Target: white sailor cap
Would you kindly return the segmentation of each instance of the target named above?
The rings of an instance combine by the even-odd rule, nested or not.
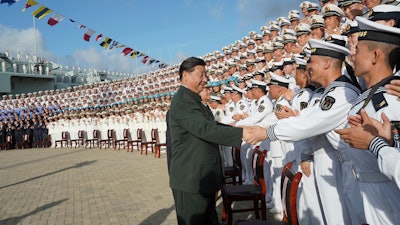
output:
[[[220,102],[221,100],[221,98],[220,97],[215,95],[211,95],[210,97],[210,101],[213,102]]]
[[[264,77],[265,77],[265,73],[262,71],[258,70],[253,73],[253,77],[257,76],[258,75]]]
[[[255,34],[255,35],[254,39],[257,40],[262,40],[262,35],[258,34]]]
[[[344,17],[344,12],[337,6],[333,4],[327,4],[322,8],[321,13],[323,15],[323,19],[324,18],[332,16]]]
[[[255,45],[255,42],[253,40],[249,40],[247,44],[247,46],[250,45]]]
[[[251,79],[251,88],[259,88],[263,89],[268,90],[267,83],[265,83],[265,82],[253,79]]]
[[[280,76],[274,73],[270,72],[270,75],[271,79],[269,83],[267,84],[270,85],[277,85],[288,88],[289,86],[290,81],[282,76]]]
[[[318,10],[319,8],[319,4],[311,2],[309,2],[307,9],[308,12],[315,11],[313,10]]]
[[[292,58],[286,57],[284,59],[283,57],[283,62],[282,66],[290,65],[294,63],[294,60]]]
[[[280,62],[274,62],[270,63],[270,71],[272,71],[272,72],[278,69],[282,70],[283,68],[283,61],[278,61]]]
[[[308,8],[308,7],[310,3],[309,1],[304,1],[298,6],[302,9],[303,8]]]
[[[255,49],[257,53],[259,52],[263,52],[263,50],[262,46],[257,46],[259,47],[255,47],[257,48]]]
[[[284,18],[283,17],[280,21],[279,19],[279,25],[280,27],[285,26],[289,26],[290,25],[290,21],[288,19]]]
[[[400,45],[400,39],[399,37],[400,33],[400,29],[398,28],[385,25],[377,23],[373,21],[368,20],[362,17],[356,17],[357,23],[358,21],[360,32],[359,30],[358,39],[359,41],[366,40],[381,42],[398,45]]]
[[[346,35],[347,36],[354,33],[358,33],[359,31],[358,23],[355,19],[354,21],[349,22],[342,34],[342,35]]]
[[[272,31],[279,31],[280,30],[279,26],[276,25],[276,24],[272,24],[269,26],[269,30]]]
[[[279,42],[272,42],[272,45],[270,46],[272,46],[274,51],[278,49],[284,49],[284,47],[283,43]]]
[[[343,61],[345,58],[345,56],[349,55],[350,51],[346,48],[337,44],[333,43],[329,43],[325,41],[314,39],[312,38],[308,40],[311,48],[311,56],[315,55],[326,56],[339,59]]]
[[[268,28],[268,27],[264,25],[265,26],[261,26],[260,28],[260,32],[261,30],[262,32],[269,29]]]
[[[242,39],[243,42],[247,42],[250,38],[248,36],[244,36]]]
[[[232,93],[233,89],[232,88],[227,86],[223,86],[223,88],[224,92],[228,92]]]
[[[297,38],[294,36],[287,34],[286,34],[282,36],[283,39],[283,43],[284,45],[290,43],[295,43],[297,42]]]
[[[256,57],[255,62],[256,63],[262,62],[266,62],[265,57]],[[261,51],[263,51],[262,48]]]
[[[251,36],[257,34],[257,32],[255,31],[250,31],[249,34]]]
[[[299,36],[305,34],[310,34],[311,32],[310,26],[309,25],[304,23],[301,23],[295,27],[296,35]]]
[[[265,45],[263,49],[264,51],[264,53],[272,53],[274,50],[273,46],[268,44],[266,45]]]
[[[355,3],[362,3],[362,0],[339,0],[338,3],[338,7],[347,7]]]
[[[392,19],[396,21],[395,27],[400,27],[399,23],[400,21],[400,8],[399,6],[391,5],[379,5],[372,8],[368,17],[369,20],[373,21],[384,20],[388,20]]]
[[[238,87],[234,85],[232,87],[232,93],[243,94],[245,93],[245,90]]]
[[[284,30],[283,35],[288,34],[294,36],[296,36],[296,32],[292,29],[285,29],[285,32]]]
[[[262,30],[262,35],[265,36],[269,36],[270,35],[270,31],[271,30],[267,29],[263,31]]]
[[[307,61],[305,59],[299,58],[295,58],[296,68],[297,69],[301,69],[305,70],[306,69]]]
[[[293,21],[301,19],[300,18],[299,14],[291,13],[289,13],[288,16],[289,21]]]
[[[299,16],[300,12],[301,11],[295,10],[291,10],[287,13],[290,14],[298,14]]]
[[[319,15],[311,15],[309,19],[310,29],[314,29],[319,27],[323,27],[325,26],[324,24],[324,20],[323,16]]]

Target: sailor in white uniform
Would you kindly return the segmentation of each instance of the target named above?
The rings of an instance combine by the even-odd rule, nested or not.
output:
[[[391,123],[393,135],[397,134],[397,140],[394,141],[394,145],[398,148],[398,131],[400,122],[400,105],[395,96],[387,94],[384,85],[395,79],[400,79],[399,74],[393,74],[394,64],[398,62],[400,42],[400,29],[393,27],[380,24],[361,17],[356,17],[360,30],[358,40],[357,53],[355,59],[355,74],[363,78],[366,82],[368,89],[362,93],[354,104],[349,113],[350,116],[359,114],[360,109],[365,109],[368,115],[374,119],[381,120],[381,114],[385,113]],[[364,210],[367,224],[398,224],[400,220],[400,190],[394,181],[388,178],[385,174],[380,171],[378,162],[375,155],[371,152],[367,151],[360,151],[352,148],[342,140],[337,146],[344,160],[350,159],[354,162],[354,166],[350,168],[353,175],[353,179],[357,180],[360,187],[364,203]]]
[[[310,72],[312,81],[321,85],[325,90],[321,97],[321,102],[313,107],[305,109],[299,116],[280,120],[274,125],[267,129],[268,138],[272,141],[278,140],[291,141],[295,141],[316,136],[324,133],[328,138],[333,130],[342,124],[346,124],[346,115],[352,104],[358,96],[360,91],[353,85],[349,79],[342,75],[341,70],[345,56],[349,54],[349,50],[341,45],[322,41],[310,38],[311,56]],[[365,222],[362,207],[361,195],[357,192],[358,187],[356,183],[351,183],[346,184],[346,193],[351,195],[345,195],[342,182],[341,166],[347,166],[341,165],[334,149],[326,138],[318,138],[314,144],[315,148],[314,153],[314,169],[318,192],[326,222],[328,224],[361,224]],[[351,203],[351,208],[347,207]]]

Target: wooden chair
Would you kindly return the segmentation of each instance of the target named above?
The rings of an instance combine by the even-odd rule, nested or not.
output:
[[[165,147],[167,146],[166,143],[160,143],[158,129],[155,133],[155,138],[156,142],[155,145],[154,143],[155,157],[159,156],[157,157],[160,158],[161,151],[161,147]]]
[[[137,132],[137,139],[128,141],[128,148],[127,152],[128,151],[130,150],[130,146],[132,146],[132,148],[131,152],[133,152],[133,145],[135,144],[137,148],[137,150],[140,150],[141,145],[143,137],[143,129],[139,128],[138,127],[136,134]]]
[[[292,163],[287,163],[283,168],[282,172],[281,181],[281,194],[283,213],[283,217],[282,221],[239,221],[234,225],[299,225],[298,219],[297,210],[297,197],[298,187],[302,177],[302,173],[300,172],[295,173],[292,169]]]
[[[141,145],[141,155],[143,152],[143,146],[145,146],[145,153],[147,156],[148,152],[148,147],[150,146],[153,154],[154,150],[154,146],[156,143],[156,133],[158,133],[158,129],[157,128],[153,128],[151,131],[151,139],[150,141],[142,142]]]
[[[114,150],[116,150],[116,146],[118,145],[118,150],[120,150],[121,144],[124,146],[124,150],[126,146],[127,146],[130,139],[130,135],[129,128],[128,130],[127,128],[123,130],[123,139],[117,140],[115,141]]]
[[[93,131],[93,139],[87,139],[86,141],[86,145],[89,144],[90,149],[92,146],[92,144],[94,148],[96,142],[96,146],[99,147],[100,139],[100,130],[96,129],[94,130]]]
[[[74,139],[70,141],[71,145],[72,148],[72,143],[75,143],[75,149],[78,145],[80,146],[84,146],[86,142],[85,139],[85,131],[83,130],[79,130],[78,133],[78,138],[76,139]]]
[[[264,161],[267,151],[261,151],[257,149],[254,150],[253,157],[254,184],[244,185],[228,185],[223,187],[221,191],[223,200],[223,214],[222,218],[224,221],[225,217],[224,212],[226,213],[227,221],[227,225],[233,225],[233,218],[232,214],[238,212],[245,212],[254,211],[257,219],[260,219],[259,211],[261,208],[261,220],[267,220],[266,207],[266,203],[265,199],[266,187],[264,179],[263,169]],[[253,201],[253,208],[237,209],[232,209],[232,203],[240,201]]]
[[[60,143],[61,147],[62,148],[63,148],[63,144],[64,142],[67,148],[70,142],[69,133],[67,131],[63,131],[62,134],[62,139],[60,140],[56,140],[55,143],[55,148],[57,147],[57,143]]]
[[[22,137],[22,149],[27,148],[29,148],[31,144],[31,140],[30,139],[29,134],[23,134]]]
[[[113,129],[108,129],[107,133],[107,137],[106,139],[102,139],[100,142],[100,148],[101,150],[103,143],[105,148],[106,147],[106,143],[108,148],[111,146],[115,147],[115,130]]]
[[[236,148],[232,147],[232,151],[233,165],[231,166],[226,166],[224,167],[225,181],[226,184],[231,184],[236,185],[237,183],[237,179],[240,186],[243,182],[242,181],[242,165],[240,157],[240,151],[241,151],[240,147]]]

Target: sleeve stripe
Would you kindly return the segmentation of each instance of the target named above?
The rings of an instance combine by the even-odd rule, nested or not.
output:
[[[370,151],[377,157],[378,157],[379,151],[384,147],[389,146],[389,145],[385,140],[380,137],[375,137],[371,142],[369,146]]]

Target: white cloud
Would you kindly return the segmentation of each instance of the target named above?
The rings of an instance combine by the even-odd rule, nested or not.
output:
[[[17,52],[21,52],[21,54],[33,54],[35,47],[35,32],[34,28],[23,29],[19,30],[18,29],[10,28],[1,24],[0,25],[0,51],[4,51],[8,50],[12,57],[16,57]],[[36,36],[37,50],[38,56],[42,56],[48,58],[52,58],[56,55],[47,50],[44,39],[40,31],[36,29]]]
[[[139,61],[138,63],[134,62],[141,59],[133,59],[128,56],[124,56],[121,52],[122,48],[111,50],[105,50],[101,48],[97,48],[92,46],[85,49],[77,49],[70,55],[60,56],[47,49],[44,37],[40,31],[36,29],[37,56],[45,58],[56,63],[60,62],[60,64],[71,67],[73,66],[85,68],[93,68],[101,70],[105,70],[130,73],[138,71],[142,71],[143,64]],[[35,31],[33,27],[26,29],[17,29],[8,27],[0,24],[0,52],[8,51],[11,57],[16,58],[17,52],[20,52],[23,56],[27,53],[33,56],[35,49]]]

